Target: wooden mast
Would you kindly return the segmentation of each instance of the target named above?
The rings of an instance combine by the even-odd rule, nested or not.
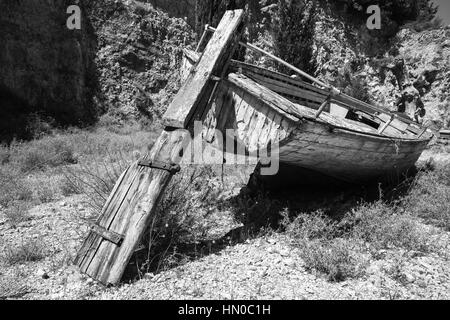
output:
[[[164,116],[166,127],[149,153],[140,161],[135,163],[124,172],[117,182],[104,207],[101,215],[87,237],[78,253],[75,262],[83,273],[105,284],[117,284],[121,279],[126,267],[148,224],[162,195],[172,176],[180,170],[181,152],[192,134],[189,130],[197,113],[202,113],[214,87],[214,82],[211,77],[217,75],[222,75],[228,65],[239,38],[243,19],[243,10],[226,11],[212,38],[199,61],[178,93]]]

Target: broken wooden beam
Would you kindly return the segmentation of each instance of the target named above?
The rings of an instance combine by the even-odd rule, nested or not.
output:
[[[231,59],[236,42],[239,41],[241,28],[244,15],[244,10],[235,10],[226,12],[215,32],[204,51],[198,64],[193,69],[187,79],[183,87],[181,88],[163,117],[163,123],[167,126],[179,128],[186,128],[189,121],[201,102],[203,97],[211,94],[214,86],[210,78],[214,75],[222,75],[220,70]]]

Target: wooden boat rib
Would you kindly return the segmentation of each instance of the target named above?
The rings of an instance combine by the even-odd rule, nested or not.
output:
[[[321,173],[340,180],[352,183],[359,183],[393,174],[399,174],[413,167],[433,136],[431,131],[408,119],[394,116],[388,111],[339,94],[330,95],[330,91],[290,76],[238,61],[232,61],[228,75],[222,79],[217,79],[218,87],[202,118],[205,127],[204,139],[209,142],[214,141],[214,130],[218,130],[225,134],[232,128],[237,142],[250,154],[279,142],[279,162]],[[196,53],[185,49],[185,68],[192,68],[200,56]],[[189,74],[188,70],[183,70],[183,74]]]

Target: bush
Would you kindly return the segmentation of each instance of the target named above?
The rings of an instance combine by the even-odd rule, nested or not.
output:
[[[101,159],[91,158],[91,162],[80,164],[75,167],[71,167],[67,166],[62,169],[62,173],[64,177],[63,182],[63,193],[76,194],[83,194],[87,197],[89,206],[99,215],[114,186],[121,175],[132,162],[132,158],[120,153],[116,154],[110,154],[109,157]]]
[[[44,184],[39,187],[35,189],[37,201],[38,199],[40,203],[47,203],[51,202],[55,199],[56,191],[51,184]]]
[[[0,168],[0,205],[6,207],[13,203],[17,201],[28,201],[32,199],[32,192],[26,183],[25,184],[19,175],[14,173],[12,170],[4,169]]]
[[[308,241],[302,241],[303,245],[300,248],[300,255],[304,262],[307,269],[311,270],[315,270],[326,275],[329,281],[343,281],[349,278],[356,278],[364,274],[364,265],[362,257],[359,255],[350,242],[341,238],[339,238],[329,241],[318,240]]]
[[[278,0],[278,10],[274,27],[274,42],[276,54],[282,59],[310,74],[314,75],[317,67],[315,62],[315,58],[313,48],[315,32],[315,26],[317,17],[317,6],[315,1],[304,1],[302,0],[296,1]],[[279,72],[290,72],[292,71],[284,66],[279,66]]]
[[[14,149],[12,153],[11,160],[22,172],[29,172],[47,167],[54,167],[66,164],[77,163],[73,148],[64,137],[58,136],[50,136],[39,140],[36,140],[30,143],[25,143],[13,146]]]
[[[343,91],[344,93],[362,101],[369,103],[371,102],[370,95],[368,90],[368,86],[364,78],[360,77],[355,77],[354,75],[358,70],[358,64],[357,60],[355,63],[349,63],[344,66],[343,72],[339,74],[333,84],[339,89]]]
[[[432,249],[431,245],[428,241],[428,236],[421,228],[418,222],[408,215],[403,213],[399,209],[380,201],[373,204],[366,204],[361,206],[348,216],[346,223],[351,219],[354,226],[351,232],[353,238],[363,240],[376,250],[384,249],[401,248],[412,251],[428,252]]]
[[[310,214],[306,214],[304,213],[297,216],[293,221],[287,220],[284,221],[284,226],[288,235],[295,241],[314,240],[321,239],[325,240],[329,240],[333,239],[336,233],[336,223],[333,221],[322,212],[320,211]]]
[[[301,214],[292,221],[285,218],[283,223],[292,244],[298,249],[307,269],[317,271],[326,275],[329,281],[342,281],[348,278],[355,278],[364,274],[364,259],[359,250],[350,240],[339,237],[339,231],[338,224],[321,212],[316,212],[311,214]]]
[[[208,218],[217,207],[218,198],[220,190],[214,172],[208,167],[188,167],[175,177],[167,188],[161,201],[151,221],[150,226],[142,241],[142,245],[146,248],[144,260],[141,266],[141,271],[145,273],[151,270],[160,270],[166,267],[173,267],[188,259],[188,254],[178,249],[184,245],[207,239],[209,230],[215,227]]]
[[[3,259],[6,264],[11,266],[24,263],[29,262],[39,261],[45,258],[45,248],[44,244],[39,241],[33,240],[31,239],[24,242],[18,246],[10,248],[6,246]]]
[[[22,222],[26,221],[29,218],[28,211],[30,207],[29,203],[21,201],[16,201],[6,208],[4,212],[7,221],[10,225],[15,227]]]
[[[447,231],[450,231],[450,168],[446,167],[436,168],[435,171],[421,172],[417,178],[408,196],[405,197],[404,202],[405,209],[412,214],[421,218],[426,222],[441,228]]]

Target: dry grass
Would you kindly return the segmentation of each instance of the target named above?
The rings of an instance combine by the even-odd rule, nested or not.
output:
[[[3,262],[10,266],[21,264],[28,262],[32,262],[39,261],[45,258],[46,254],[45,245],[41,242],[37,240],[33,239],[29,239],[24,241],[17,246],[13,247],[6,247],[3,254],[2,258]]]
[[[423,169],[413,182],[407,194],[400,199],[392,202],[378,201],[371,203],[363,203],[346,214],[343,218],[333,219],[320,212],[309,214],[300,214],[291,220],[288,216],[288,212],[284,212],[284,218],[282,225],[292,244],[298,248],[307,268],[325,274],[329,280],[338,281],[363,275],[367,257],[374,259],[382,257],[378,253],[384,250],[398,251],[415,254],[426,254],[430,252],[441,252],[442,248],[434,242],[436,233],[449,231],[450,201],[450,171],[446,168]],[[426,227],[424,223],[438,227],[442,231],[437,231]]]
[[[401,206],[398,208],[380,201],[373,204],[365,204],[353,212],[348,215],[346,223],[350,223],[355,226],[351,232],[351,237],[361,240],[369,244],[375,250],[400,248],[405,250],[426,253],[433,250],[433,246],[429,241],[429,234],[425,231],[417,220],[403,211]]]
[[[29,219],[29,217],[28,210],[29,210],[31,206],[28,202],[20,201],[16,201],[9,205],[4,211],[4,213],[8,223],[12,226],[15,227],[19,224]]]
[[[14,171],[7,168],[0,168],[0,206],[7,207],[12,203],[19,201],[28,201],[32,199],[32,191],[26,183],[22,180],[22,176]]]
[[[359,248],[350,239],[339,236],[339,232],[338,223],[329,218],[321,212],[316,212],[312,214],[301,214],[292,221],[290,221],[286,211],[283,223],[292,244],[300,250],[300,255],[304,262],[307,269],[319,272],[325,274],[330,281],[342,281],[348,278],[355,278],[363,274],[366,260],[361,253]]]
[[[420,172],[408,195],[404,198],[404,206],[406,211],[421,218],[426,222],[450,232],[450,167],[443,166]]]
[[[77,159],[73,147],[65,137],[60,135],[48,136],[41,139],[25,143],[13,143],[10,147],[9,163],[16,167],[23,173],[28,173],[37,170],[41,170],[47,167],[56,167],[65,164],[77,163]]]
[[[218,198],[221,191],[213,171],[207,167],[194,167],[185,168],[179,175],[174,177],[167,189],[152,219],[148,230],[143,239],[142,244],[145,248],[142,263],[139,270],[141,274],[151,271],[156,272],[179,265],[189,260],[189,253],[179,250],[184,245],[208,238],[208,232],[213,226],[209,218],[213,211],[217,209]]]

